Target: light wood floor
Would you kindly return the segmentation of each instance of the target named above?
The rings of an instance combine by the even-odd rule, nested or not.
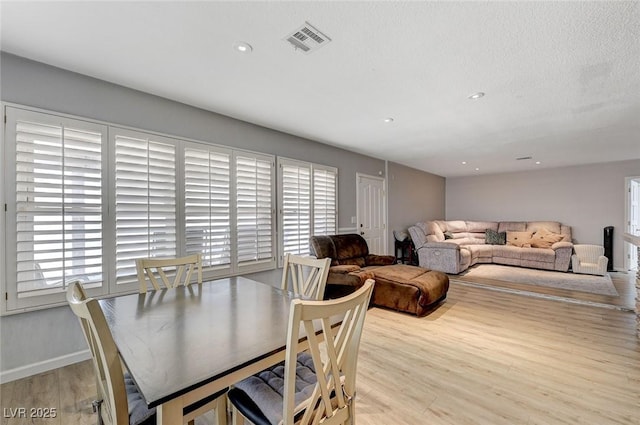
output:
[[[435,311],[423,318],[376,308],[369,309],[360,350],[358,369],[358,392],[356,407],[358,425],[436,425],[440,424],[535,425],[578,424],[583,425],[640,424],[640,342],[637,336],[635,315],[630,312],[572,304],[460,285],[452,284],[447,301]],[[92,424],[96,422],[90,406],[95,389],[90,362],[84,362],[29,378],[1,385],[1,407],[58,407],[58,419],[29,422],[2,419],[2,425],[30,423],[53,424]],[[198,424],[215,424],[212,415],[198,420]]]

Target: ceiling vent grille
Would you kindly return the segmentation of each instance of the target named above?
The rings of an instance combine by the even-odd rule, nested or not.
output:
[[[284,40],[288,42],[297,50],[301,51],[306,54],[310,53],[329,43],[331,39],[307,22],[305,24],[298,28],[284,38]]]

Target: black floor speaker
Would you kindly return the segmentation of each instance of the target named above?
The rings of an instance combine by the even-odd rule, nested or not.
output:
[[[614,226],[608,226],[604,228],[603,242],[604,250],[604,256],[608,258],[607,271],[613,271],[613,236]]]

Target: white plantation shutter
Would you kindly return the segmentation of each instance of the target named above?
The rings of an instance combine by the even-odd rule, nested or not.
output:
[[[311,235],[311,165],[307,163],[283,159],[279,159],[280,187],[280,218],[282,238],[281,255],[289,253],[297,255],[309,255],[309,239]]]
[[[231,265],[231,174],[231,150],[194,144],[186,147],[184,155],[185,213],[185,237],[187,254],[202,253],[203,268],[222,269],[229,269]]]
[[[16,190],[7,199],[14,197],[15,203],[8,202],[9,246],[15,246],[15,251],[9,250],[11,258],[7,263],[8,270],[15,271],[16,286],[8,289],[12,296],[8,308],[22,307],[64,299],[64,291],[71,280],[80,279],[86,288],[103,288],[102,249],[103,207],[103,145],[106,138],[106,126],[13,108],[7,108],[7,139],[16,143],[7,143],[7,179]]]
[[[279,194],[278,198],[280,234],[279,238],[280,258],[280,266],[286,253],[298,255],[310,255],[309,240],[311,235],[337,234],[337,168],[330,167],[284,158],[278,158],[279,186]]]
[[[135,259],[150,257],[172,257],[177,255],[176,236],[176,148],[173,140],[153,135],[114,128],[113,133],[115,149],[115,174],[116,284],[129,283],[136,280]]]
[[[258,264],[275,264],[274,249],[274,222],[273,158],[265,155],[242,153],[235,153],[236,205],[237,262],[239,268],[248,267]]]
[[[314,221],[313,230],[313,235],[328,235],[337,233],[337,169],[330,167],[324,167],[313,165],[313,217]]]

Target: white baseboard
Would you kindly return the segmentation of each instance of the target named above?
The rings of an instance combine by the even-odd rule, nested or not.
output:
[[[90,359],[91,355],[89,349],[84,350],[35,363],[0,372],[0,384],[2,384],[34,375],[62,367],[75,363]]]

